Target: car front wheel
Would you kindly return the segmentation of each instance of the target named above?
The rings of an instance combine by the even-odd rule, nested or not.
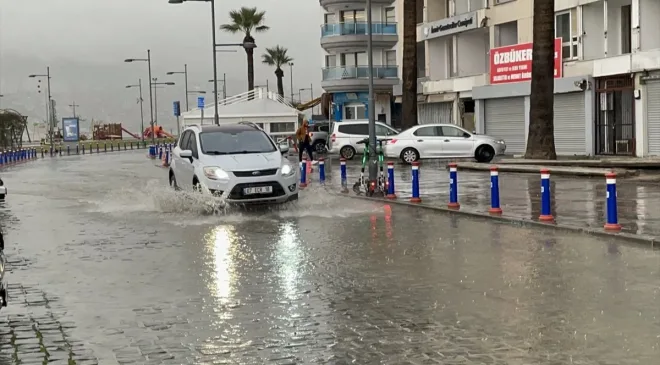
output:
[[[401,160],[405,163],[410,164],[419,160],[420,158],[419,152],[416,149],[412,148],[405,148],[401,153]]]
[[[475,159],[479,162],[484,163],[488,163],[492,161],[495,156],[495,151],[492,146],[487,145],[483,145],[483,146],[478,147],[475,153]]]
[[[340,149],[340,156],[345,159],[348,160],[349,160],[353,159],[356,153],[355,149],[351,146],[345,146]]]

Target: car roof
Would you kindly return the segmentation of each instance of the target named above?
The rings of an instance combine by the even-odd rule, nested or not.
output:
[[[229,123],[231,124],[209,125],[205,125],[198,127],[202,133],[209,132],[217,132],[232,133],[236,133],[246,131],[258,130],[258,128],[254,126],[249,124],[235,123]]]

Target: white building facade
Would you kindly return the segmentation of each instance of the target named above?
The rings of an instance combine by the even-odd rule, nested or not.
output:
[[[336,121],[349,120],[368,120],[368,65],[367,48],[368,36],[366,2],[351,0],[320,0],[321,16],[320,43],[323,49],[322,87],[327,93],[332,94],[332,119]],[[399,68],[397,62],[400,58],[396,49],[400,33],[395,0],[372,0],[372,30],[375,102],[375,113],[376,119],[391,125],[393,120],[393,99],[392,92],[393,86],[399,84]]]
[[[660,0],[555,0],[556,51],[555,78],[555,136],[557,152],[561,155],[634,155],[639,157],[660,155],[660,21]],[[418,58],[423,59],[419,66],[421,88],[418,97],[419,123],[449,122],[505,139],[510,153],[519,154],[525,151],[531,104],[529,100],[533,11],[533,0],[419,0],[422,16],[418,25]],[[398,86],[395,95],[402,91]]]

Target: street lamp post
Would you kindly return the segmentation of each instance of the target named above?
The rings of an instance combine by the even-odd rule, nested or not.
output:
[[[153,78],[151,84],[151,88],[153,88],[154,92],[154,105],[155,115],[154,122],[152,125],[152,135],[156,134],[155,133],[155,126],[157,123],[157,115],[158,111],[157,106],[157,94],[156,90],[157,86],[161,85],[166,86],[172,86],[176,84],[173,82],[157,82],[158,78]]]
[[[47,71],[45,75],[41,74],[33,74],[29,75],[29,78],[41,78],[45,77],[47,80],[47,98],[48,102],[47,111],[47,117],[49,125],[49,142],[52,147],[53,143],[53,137],[54,121],[50,112],[51,107],[52,103],[51,99],[52,99],[50,83],[50,79],[51,79],[49,67],[47,67]]]
[[[147,62],[148,66],[148,74],[150,85],[152,80],[151,73],[151,63],[150,50],[147,50],[147,59],[126,59],[125,62],[134,62],[138,61]],[[150,107],[150,124],[152,128],[152,133],[154,129],[154,122],[154,111],[153,94],[152,87],[149,87]],[[155,144],[155,137],[153,132],[152,135],[152,143]]]
[[[141,79],[139,79],[139,83],[136,85],[129,85],[125,87],[127,88],[131,88],[138,87],[139,89],[139,99],[140,107],[141,125],[141,129],[140,133],[142,142],[144,142],[144,120],[143,105],[142,88]]]
[[[291,102],[292,104],[294,100],[293,82],[293,69],[294,63],[292,62],[289,63],[290,69],[290,82],[291,98]]]
[[[184,64],[184,70],[183,72],[177,71],[171,72],[167,72],[167,75],[182,74],[184,75],[185,89],[185,93],[186,111],[189,111],[189,99],[188,95],[190,94],[188,90],[188,77],[187,64]]]
[[[73,118],[76,118],[76,107],[78,107],[81,105],[77,105],[74,100],[73,103],[68,105],[72,108],[73,114]]]
[[[375,113],[374,88],[373,73],[373,41],[372,36],[373,32],[372,25],[372,0],[366,0],[367,14],[367,23],[368,37],[367,48],[369,73],[368,80],[368,115],[369,121],[368,125],[369,137],[369,157],[370,161],[369,166],[369,176],[370,186],[375,186],[378,176],[378,158],[376,152],[376,136]]]

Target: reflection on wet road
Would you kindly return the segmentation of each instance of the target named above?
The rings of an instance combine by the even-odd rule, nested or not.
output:
[[[165,186],[165,171],[138,153],[39,161],[2,174],[13,190],[0,212],[7,235],[12,296],[9,309],[0,311],[0,364],[39,363],[46,359],[67,363],[230,364],[384,363],[398,364],[652,364],[658,359],[660,318],[657,282],[660,256],[652,251],[587,236],[528,229],[336,197],[315,186],[304,191],[297,205],[273,211],[205,214],[205,202],[171,192]]]

